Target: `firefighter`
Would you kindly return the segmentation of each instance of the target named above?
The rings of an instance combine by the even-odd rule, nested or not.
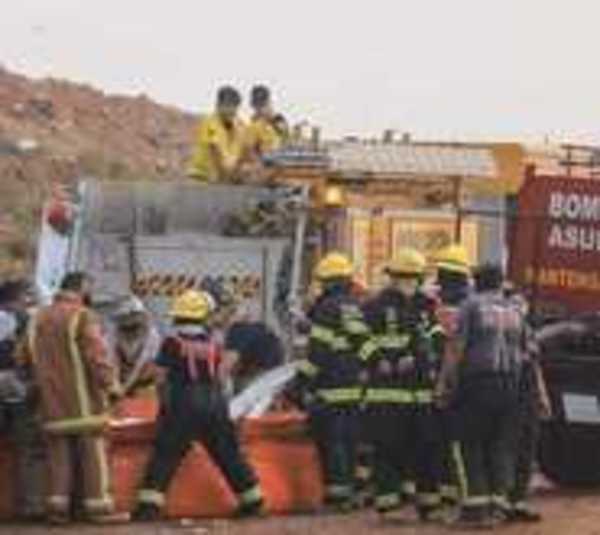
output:
[[[140,299],[134,296],[130,296],[120,305],[115,315],[114,351],[124,396],[132,396],[138,393],[143,389],[153,385],[157,375],[154,360],[158,353],[161,341],[159,333],[152,323],[151,318]]]
[[[507,500],[515,469],[514,454],[518,400],[518,378],[523,357],[525,338],[524,323],[519,308],[502,294],[503,272],[499,266],[485,264],[476,275],[477,294],[467,299],[462,305],[459,313],[457,334],[453,352],[446,354],[445,367],[449,376],[458,375],[456,404],[461,423],[460,438],[466,471],[467,493],[462,503],[459,524],[468,527],[489,527],[506,520]]]
[[[470,295],[470,275],[471,271],[466,249],[461,244],[452,244],[439,251],[436,257],[437,282],[439,290],[440,305],[437,312],[437,317],[444,330],[446,342],[456,336],[458,313],[462,302]],[[457,505],[461,496],[466,492],[464,477],[464,470],[457,430],[456,414],[452,402],[452,393],[454,389],[454,379],[447,377],[439,377],[437,392],[437,402],[440,408],[443,437],[443,472],[440,491],[443,501],[450,506]],[[445,350],[450,351],[454,345],[445,342]]]
[[[107,347],[98,319],[88,307],[90,301],[91,281],[85,273],[70,273],[65,276],[60,291],[51,305],[41,309],[30,323],[28,341],[21,346],[20,361],[31,365],[39,389],[49,458],[49,478],[47,502],[50,522],[60,524],[70,521],[71,497],[75,493],[74,468],[81,466],[82,483],[83,506],[90,521],[102,523],[126,520],[126,516],[114,514],[114,503],[111,495],[110,478],[105,432],[108,422],[109,401],[121,395],[115,369],[109,358]]]
[[[0,286],[0,432],[7,431],[15,445],[17,454],[15,490],[16,510],[20,518],[26,520],[41,520],[45,515],[44,497],[45,477],[45,450],[42,431],[37,416],[38,408],[30,375],[24,373],[18,366],[15,357],[18,343],[25,333],[29,319],[24,298],[26,286],[23,281],[8,281]]]
[[[433,317],[428,300],[420,291],[426,265],[425,257],[414,249],[401,249],[388,266],[389,286],[365,306],[365,317],[372,333],[371,339],[364,345],[361,354],[367,376],[365,401],[374,449],[375,462],[376,508],[385,518],[394,517],[401,504],[402,480],[414,475],[417,493],[417,510],[422,521],[441,520],[441,503],[438,490],[440,473],[440,445],[437,415],[433,405],[433,381],[438,357],[434,351],[432,338],[440,328]]]
[[[322,292],[308,313],[311,324],[309,338],[308,358],[302,363],[300,371],[309,398],[308,405],[311,427],[320,455],[326,489],[325,504],[341,511],[348,511],[354,507],[354,484],[358,413],[361,391],[359,384],[360,361],[359,356],[360,348],[368,336],[368,329],[364,322],[359,304],[351,294],[353,264],[343,253],[331,252],[321,259],[316,268],[315,275],[322,287]]]
[[[165,493],[178,467],[195,440],[202,443],[236,494],[239,501],[237,516],[247,516],[261,512],[263,500],[255,475],[242,455],[233,423],[229,418],[228,405],[222,391],[222,381],[227,371],[221,347],[215,342],[208,327],[210,308],[209,301],[204,292],[190,290],[175,299],[171,313],[174,323],[173,332],[164,341],[156,361],[157,365],[167,370],[166,395],[160,412],[153,454],[146,471],[134,518],[141,521],[157,520],[165,503]]]

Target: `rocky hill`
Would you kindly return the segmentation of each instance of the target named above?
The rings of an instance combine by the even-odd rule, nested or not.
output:
[[[163,179],[177,179],[182,176],[190,154],[197,117],[172,107],[157,104],[145,96],[131,97],[107,95],[101,91],[88,86],[55,79],[32,80],[0,68],[0,273],[21,268],[21,262],[31,256],[32,238],[35,234],[41,202],[54,181],[69,183],[79,176],[91,175],[108,180]]]

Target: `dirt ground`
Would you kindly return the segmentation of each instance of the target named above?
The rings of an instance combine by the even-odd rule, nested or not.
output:
[[[0,525],[0,534],[5,535],[71,535],[78,531],[88,535],[296,535],[361,535],[365,533],[372,535],[435,535],[446,532],[455,534],[472,533],[438,526],[421,526],[412,522],[406,523],[384,524],[371,512],[361,512],[346,516],[306,516],[274,517],[243,521],[208,520],[194,522],[192,526],[184,523],[168,523],[152,525],[134,525],[101,528],[78,525],[66,528],[56,528],[10,525]],[[509,535],[600,535],[600,495],[554,492],[535,499],[534,502],[544,514],[544,522],[536,525],[516,525],[498,528],[493,531]]]

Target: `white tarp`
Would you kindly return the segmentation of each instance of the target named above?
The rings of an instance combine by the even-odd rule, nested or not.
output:
[[[231,401],[229,407],[230,416],[234,420],[244,417],[259,417],[266,413],[272,404],[276,396],[283,391],[286,386],[291,382],[296,375],[298,367],[298,362],[292,362],[278,367],[264,374],[254,381]]]

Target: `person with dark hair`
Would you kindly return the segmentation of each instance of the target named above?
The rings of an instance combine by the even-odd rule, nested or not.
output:
[[[241,164],[244,156],[246,133],[244,124],[237,116],[241,101],[241,95],[236,89],[230,86],[223,86],[218,90],[216,108],[216,112],[201,119],[197,138],[196,147],[191,166],[190,175],[197,180],[204,182],[235,182],[240,180],[239,173]]]
[[[66,275],[52,304],[39,310],[29,326],[27,339],[20,346],[19,361],[32,370],[39,389],[43,426],[46,435],[49,463],[49,479],[47,493],[47,506],[50,522],[59,524],[68,523],[72,509],[71,501],[78,483],[82,484],[83,506],[90,522],[103,523],[126,520],[123,515],[114,515],[114,502],[111,494],[108,455],[105,433],[109,419],[109,402],[121,396],[116,371],[111,362],[98,317],[84,304],[91,301],[91,280],[85,273],[71,273]],[[74,482],[75,466],[81,466],[82,482]]]
[[[234,425],[229,416],[227,402],[223,392],[223,382],[230,370],[219,343],[214,337],[209,324],[211,305],[207,293],[189,290],[174,300],[171,312],[174,324],[172,333],[164,339],[155,363],[166,371],[166,387],[159,416],[153,454],[149,462],[139,494],[134,519],[141,521],[153,521],[159,519],[166,500],[166,492],[185,455],[194,442],[201,442],[237,496],[238,500],[237,516],[248,516],[260,513],[263,505],[262,493],[252,469],[246,461],[240,448]]]
[[[15,358],[18,344],[25,334],[29,318],[26,310],[25,295],[27,287],[24,281],[8,281],[0,286],[0,432],[7,431],[17,447],[17,466],[15,486],[16,510],[19,517],[28,520],[41,520],[44,516],[45,449],[42,432],[37,422],[36,414],[37,406],[31,376],[18,366]]]
[[[515,466],[514,454],[518,403],[518,382],[526,348],[526,330],[521,312],[514,302],[503,295],[502,288],[504,278],[501,266],[486,264],[477,271],[476,280],[477,294],[468,298],[462,305],[459,313],[457,333],[452,354],[446,354],[446,373],[458,377],[456,405],[461,424],[460,437],[466,472],[467,492],[462,504],[459,524],[471,527],[487,527],[508,520],[508,494],[511,488]]]
[[[252,88],[250,99],[250,103],[253,110],[253,114],[247,132],[247,143],[252,157],[260,159],[264,155],[277,149],[281,146],[282,140],[274,122],[275,114],[273,110],[270,89],[264,85],[257,85]]]

